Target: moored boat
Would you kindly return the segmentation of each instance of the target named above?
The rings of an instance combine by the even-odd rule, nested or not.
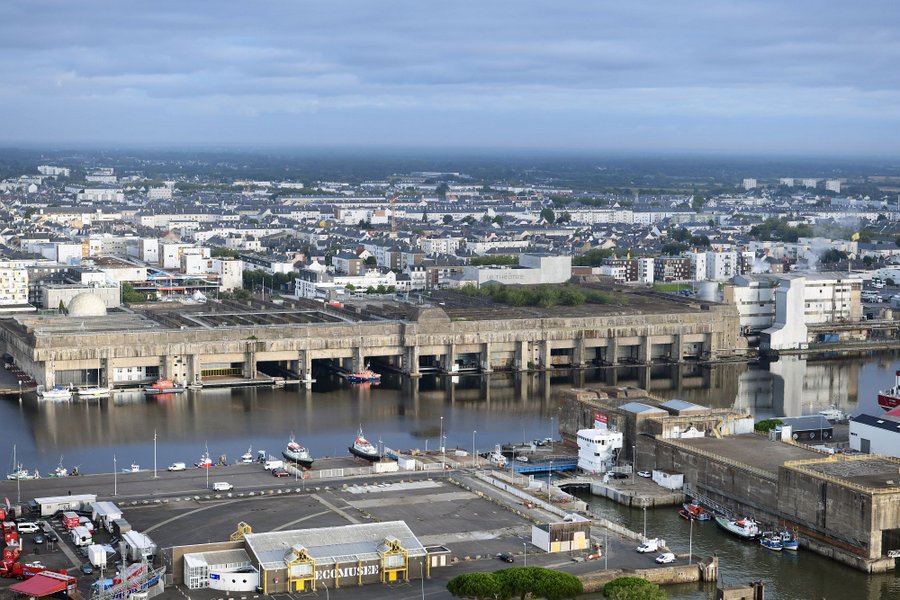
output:
[[[785,530],[780,533],[780,537],[782,544],[783,549],[790,551],[795,551],[799,549],[799,543],[795,536],[791,533]]]
[[[185,392],[185,387],[175,383],[171,380],[165,379],[160,379],[149,386],[144,387],[143,390],[145,394],[150,395],[171,394]]]
[[[287,460],[298,464],[303,467],[308,468],[312,466],[314,460],[309,450],[297,442],[292,435],[287,446],[282,452],[282,456]]]
[[[877,400],[879,406],[885,410],[891,410],[900,406],[900,371],[895,371],[895,385],[887,390],[883,390],[878,393]]]
[[[377,448],[366,439],[363,435],[362,429],[360,428],[356,439],[353,444],[349,447],[349,451],[354,455],[365,460],[376,462],[380,460],[380,456]]]
[[[7,479],[13,481],[18,480],[23,481],[37,479],[40,477],[36,470],[33,474],[26,469],[24,469],[20,464],[17,469],[13,472],[7,475]]]
[[[747,518],[739,519],[729,519],[720,515],[716,515],[715,520],[722,528],[739,537],[746,539],[752,539],[759,535],[759,528],[757,523],[751,519]]]
[[[252,452],[252,445],[245,454],[241,454],[241,462],[244,464],[249,464],[254,462],[254,456]]]
[[[60,386],[54,386],[48,389],[39,386],[37,390],[37,394],[41,399],[51,401],[68,401],[72,399],[72,392],[67,388]]]
[[[200,468],[210,468],[213,466],[213,462],[209,455],[208,450],[203,453],[200,460],[196,464],[195,462],[195,467]]]
[[[781,535],[775,532],[767,531],[760,536],[760,545],[769,550],[776,551],[781,551],[783,548],[783,544]]]
[[[83,399],[98,398],[104,398],[109,397],[110,393],[109,388],[96,386],[91,386],[77,390],[78,397]]]
[[[694,503],[685,503],[679,511],[680,516],[688,520],[703,521],[707,521],[711,519],[710,514],[699,505]]]
[[[365,369],[361,371],[350,373],[346,376],[347,380],[352,383],[367,383],[380,382],[381,378],[380,374],[371,370],[367,364]]]

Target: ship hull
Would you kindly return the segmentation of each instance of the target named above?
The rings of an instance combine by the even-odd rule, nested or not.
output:
[[[357,449],[353,446],[351,446],[347,449],[349,449],[350,453],[358,457],[371,462],[376,462],[380,461],[380,456],[377,454],[373,454],[367,453]]]

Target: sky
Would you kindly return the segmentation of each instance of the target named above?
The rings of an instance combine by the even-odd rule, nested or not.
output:
[[[207,145],[388,148],[395,147],[544,150],[900,156],[900,4],[897,0],[853,2],[824,0],[616,1],[504,0],[453,1],[331,0],[187,1],[3,0],[0,11],[0,145],[96,145],[184,147]]]

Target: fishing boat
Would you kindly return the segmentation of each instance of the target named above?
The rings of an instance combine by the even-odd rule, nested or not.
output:
[[[254,456],[252,452],[252,445],[245,454],[241,454],[241,462],[244,464],[249,464],[254,462]]]
[[[354,455],[365,460],[375,462],[380,460],[380,456],[377,448],[364,437],[360,426],[357,437],[353,444],[349,447],[349,451]]]
[[[69,472],[63,465],[63,457],[61,456],[59,464],[49,476],[50,477],[58,478],[65,477],[69,476]]]
[[[42,400],[53,401],[68,401],[72,399],[72,392],[67,388],[60,386],[54,386],[46,390],[43,386],[39,386],[37,390],[37,394]]]
[[[193,464],[198,468],[210,468],[213,466],[213,462],[209,455],[208,448],[203,454],[198,462]]]
[[[891,410],[900,406],[900,371],[895,371],[895,385],[887,390],[880,391],[877,396],[878,405],[886,411]]]
[[[282,456],[287,460],[296,463],[305,468],[310,468],[314,461],[309,450],[297,442],[295,440],[292,434],[290,440],[286,447],[282,452]]]
[[[17,480],[22,481],[38,479],[39,475],[36,470],[32,475],[28,470],[23,468],[20,464],[17,469],[13,472],[7,475],[7,479],[13,481]]]
[[[380,382],[381,378],[381,375],[371,370],[367,364],[365,369],[361,371],[350,373],[346,376],[347,380],[352,383],[369,383]]]
[[[711,519],[710,514],[699,505],[694,503],[685,503],[679,511],[679,515],[686,520],[707,521]]]
[[[488,459],[491,464],[496,467],[500,468],[504,468],[508,463],[508,459],[502,454],[500,445],[496,445],[495,449],[488,455]]]
[[[171,394],[184,392],[185,390],[184,386],[179,385],[168,379],[160,379],[149,386],[143,388],[145,394],[150,395]]]
[[[780,533],[780,537],[783,549],[789,551],[797,551],[799,548],[799,543],[795,536],[791,533],[786,530]]]
[[[759,528],[757,523],[751,519],[747,518],[733,520],[720,515],[716,515],[715,520],[722,528],[739,537],[746,539],[752,539],[759,535]]]
[[[760,545],[769,550],[780,552],[783,548],[783,543],[781,535],[775,532],[768,531],[761,534],[760,539]]]

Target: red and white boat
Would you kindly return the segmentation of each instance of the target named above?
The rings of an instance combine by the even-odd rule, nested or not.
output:
[[[891,388],[879,392],[877,397],[878,405],[885,410],[892,410],[900,406],[900,371],[895,372],[895,385]]]
[[[195,462],[195,467],[200,468],[210,468],[213,466],[213,462],[209,455],[208,451],[205,451],[200,460],[196,464]]]
[[[144,391],[146,395],[155,395],[181,393],[185,391],[185,387],[175,383],[171,380],[165,379],[160,379],[149,386],[144,387]]]

